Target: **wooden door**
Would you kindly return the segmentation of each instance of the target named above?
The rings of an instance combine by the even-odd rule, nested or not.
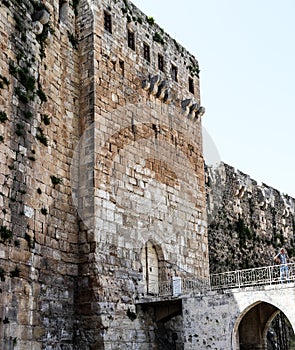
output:
[[[149,294],[158,294],[159,286],[159,267],[158,256],[155,248],[152,242],[148,241],[145,247],[142,252],[142,261],[143,273],[143,277],[146,283],[146,292]]]

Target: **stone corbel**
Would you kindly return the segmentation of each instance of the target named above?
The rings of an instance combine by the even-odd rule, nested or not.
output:
[[[165,90],[165,93],[163,101],[165,103],[170,104],[172,100],[170,89],[169,88]]]
[[[40,35],[43,31],[43,24],[41,23],[42,22],[36,21],[32,23],[32,29],[33,31],[36,35]]]
[[[262,188],[261,191],[258,196],[258,203],[259,207],[263,210],[266,210],[267,209],[270,202],[270,201],[266,193],[264,188]]]
[[[188,118],[190,119],[194,119],[196,118],[196,114],[199,108],[199,105],[196,101],[195,103],[193,103],[189,109],[189,111]]]
[[[161,82],[158,87],[158,91],[156,97],[160,99],[161,100],[163,100],[164,99],[167,85],[167,82],[165,81],[161,81]]]
[[[42,9],[42,10],[35,12],[33,16],[33,22],[38,21],[43,25],[47,24],[48,23],[50,18],[50,14],[46,9]]]
[[[235,196],[241,199],[242,198],[243,198],[246,188],[245,185],[239,184],[238,188],[235,193]]]
[[[189,99],[182,100],[181,105],[181,106],[183,113],[187,118],[196,120],[203,115],[204,115],[205,111],[205,109],[202,105],[201,107],[198,102],[191,98]]]
[[[158,92],[159,85],[160,83],[160,79],[161,79],[160,75],[157,75],[151,78],[150,89],[150,94],[155,96]]]
[[[196,102],[192,99],[186,99],[181,102],[181,106],[183,113],[186,117],[190,114],[190,109],[193,105]]]
[[[283,216],[287,218],[289,217],[290,213],[289,209],[286,205],[283,211]]]
[[[197,111],[196,110],[195,117],[196,119],[202,117],[205,113],[205,107],[201,106],[200,106]]]
[[[291,206],[289,201],[283,196],[282,195],[283,203],[284,203],[283,210],[283,216],[287,218],[289,217],[291,210]]]
[[[50,17],[50,13],[45,9],[44,9],[34,13],[32,17],[33,22],[32,23],[32,28],[33,32],[37,35],[39,35],[43,32],[44,26],[45,25],[49,22]]]
[[[151,85],[149,80],[146,80],[146,79],[142,81],[142,88],[146,91],[148,91],[150,89],[150,85]]]
[[[144,79],[142,82],[142,88],[146,91],[147,91],[152,95],[159,99],[165,103],[169,104],[171,101],[171,96],[170,89],[167,84],[167,81],[163,80],[161,80],[161,76],[160,75],[156,75],[149,79]]]

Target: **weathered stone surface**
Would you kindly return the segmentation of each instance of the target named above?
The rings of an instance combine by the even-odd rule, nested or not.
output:
[[[242,320],[246,313],[257,305],[266,307],[272,305],[274,309],[273,314],[277,310],[281,310],[288,319],[294,330],[295,322],[295,314],[293,305],[294,291],[294,283],[288,285],[284,285],[283,289],[281,285],[273,285],[256,288],[249,287],[242,289],[231,290],[223,292],[210,292],[202,296],[190,298],[185,298],[183,301],[184,312],[183,316],[184,342],[184,350],[200,349],[233,350],[240,348],[239,341],[239,327]],[[265,310],[261,309],[260,315],[255,314],[255,319],[251,320],[251,323],[258,322],[252,336],[253,339],[263,319]],[[256,348],[263,348],[266,341],[266,330],[262,326],[262,343],[256,343]],[[248,328],[251,333],[251,324],[248,324]],[[255,340],[252,345],[255,349]],[[273,315],[269,318],[273,320]]]
[[[17,338],[17,347],[23,349],[54,348],[59,347],[84,349],[103,346],[112,348],[115,338],[119,349],[128,348],[138,341],[144,350],[149,348],[148,332],[138,319],[131,321],[136,312],[134,304],[138,293],[146,290],[146,282],[143,278],[141,253],[149,239],[157,246],[157,253],[162,260],[157,268],[161,269],[160,278],[166,280],[176,273],[182,274],[185,269],[203,276],[208,276],[208,255],[205,217],[205,194],[200,121],[190,121],[182,114],[181,101],[193,97],[188,90],[188,77],[194,81],[195,90],[194,100],[200,102],[197,60],[129,2],[120,1],[109,6],[107,1],[90,2],[83,0],[74,3],[51,0],[42,2],[28,0],[21,2],[13,1],[0,3],[1,65],[0,74],[8,79],[10,84],[0,89],[0,104],[8,117],[0,130],[4,139],[0,146],[1,225],[3,234],[1,242],[0,265],[4,272],[1,283],[2,295],[0,308],[2,319],[8,318],[9,326],[0,325],[1,347],[8,348],[13,338]],[[112,19],[112,34],[104,29],[104,11],[110,12]],[[127,46],[127,27],[135,33],[135,51]],[[142,90],[142,80],[152,80],[152,89]],[[143,55],[143,42],[150,47],[149,62]],[[163,72],[158,67],[158,54],[163,58]],[[177,74],[171,75],[172,63],[177,69]],[[26,291],[22,297],[22,282],[26,285]],[[16,276],[11,277],[10,272],[17,268]]]
[[[228,321],[233,306],[227,296],[211,295],[186,301],[159,299],[157,293],[165,284],[168,289],[173,277],[182,278],[192,275],[199,280],[209,277],[209,256],[207,234],[206,195],[201,123],[204,107],[200,106],[199,69],[197,60],[157,25],[127,0],[110,1],[2,0],[0,4],[0,83],[0,108],[2,119],[0,125],[0,272],[0,348],[17,350],[62,349],[141,349],[192,348],[202,336],[203,345],[213,343],[206,327],[200,327],[197,312],[201,307],[203,313],[216,304],[216,320],[221,324],[224,310]],[[287,243],[294,229],[294,203],[288,196],[280,196],[276,191],[232,181],[233,173],[224,170],[220,177],[226,184],[226,195],[216,192],[229,209],[229,222],[246,231],[246,217],[257,226],[256,236],[269,241],[275,232],[275,239]],[[175,313],[165,315],[167,319],[158,319],[157,306],[169,309],[169,301]],[[209,215],[212,237],[214,218],[210,217],[216,198],[209,192]],[[134,32],[135,48],[128,44],[128,31]],[[220,350],[228,341],[225,334],[218,344]],[[233,237],[233,241],[248,246],[250,242]],[[216,328],[215,339],[224,330],[212,321]],[[212,244],[211,257],[219,251],[220,247]],[[246,199],[255,198],[255,204],[247,206]],[[192,329],[198,327],[203,333],[195,336]],[[217,215],[219,227],[226,224]]]
[[[294,216],[295,212],[295,200],[289,196],[265,184],[259,184],[247,175],[226,164],[221,164],[219,168],[215,169],[208,168],[206,174],[207,190],[208,194],[207,198],[210,257],[210,268],[212,272],[216,272],[270,265],[274,264],[273,257],[277,254],[280,247],[284,246],[291,258],[295,258],[294,242],[295,226]]]
[[[75,31],[74,21],[69,21],[67,29],[59,27],[58,18],[54,12],[58,9],[58,1],[46,2],[47,11],[41,10],[39,18],[34,18],[37,2],[29,1],[19,1],[0,2],[0,33],[1,39],[0,62],[0,74],[9,80],[9,85],[0,90],[0,110],[5,112],[8,118],[1,126],[1,134],[5,138],[0,146],[1,176],[1,208],[0,225],[10,230],[13,237],[0,243],[1,256],[0,266],[4,271],[4,280],[0,280],[1,296],[0,301],[1,319],[10,323],[0,325],[0,349],[7,349],[40,349],[49,346],[56,347],[56,344],[67,346],[69,339],[63,339],[56,329],[63,329],[69,334],[73,334],[74,307],[73,294],[77,272],[77,237],[78,227],[75,209],[71,203],[71,195],[69,179],[69,169],[74,147],[79,137],[79,123],[77,110],[73,102],[79,95],[78,86],[79,74],[76,68],[78,64],[78,55],[69,44],[66,30]],[[59,246],[51,235],[58,231],[64,232],[59,238],[59,243],[67,255],[67,259],[61,259]],[[50,179],[51,175],[62,178],[64,185],[57,185],[54,189]],[[54,30],[50,43],[45,39],[49,34],[49,24]],[[34,29],[34,21],[42,21],[38,33]],[[15,276],[11,278],[11,271],[19,271]],[[65,115],[76,116],[66,120]],[[71,79],[64,78],[70,72]],[[50,302],[56,298],[57,303]],[[67,292],[67,298],[62,297]]]

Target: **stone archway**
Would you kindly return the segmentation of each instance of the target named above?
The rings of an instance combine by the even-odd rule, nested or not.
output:
[[[244,314],[240,320],[238,325],[237,332],[237,350],[267,350],[267,332],[271,323],[276,316],[281,312],[283,314],[280,309],[273,305],[269,303],[265,302],[258,302],[251,306]],[[282,349],[287,350],[288,348]]]

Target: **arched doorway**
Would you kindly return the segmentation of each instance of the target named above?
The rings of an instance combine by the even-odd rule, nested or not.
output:
[[[292,337],[294,340],[294,332],[291,325],[282,311],[275,306],[266,302],[259,302],[248,309],[239,322],[237,333],[237,350],[272,350],[276,349],[285,350],[291,350],[291,345]],[[287,337],[281,338],[281,334],[286,334],[286,332],[290,335]],[[288,327],[288,331],[286,328],[282,330],[282,327]],[[276,327],[273,327],[275,323]]]
[[[162,250],[151,241],[148,241],[143,248],[141,254],[141,258],[143,277],[143,281],[145,282],[146,292],[148,294],[158,294],[159,290],[160,270],[161,264],[160,259],[162,262]]]

